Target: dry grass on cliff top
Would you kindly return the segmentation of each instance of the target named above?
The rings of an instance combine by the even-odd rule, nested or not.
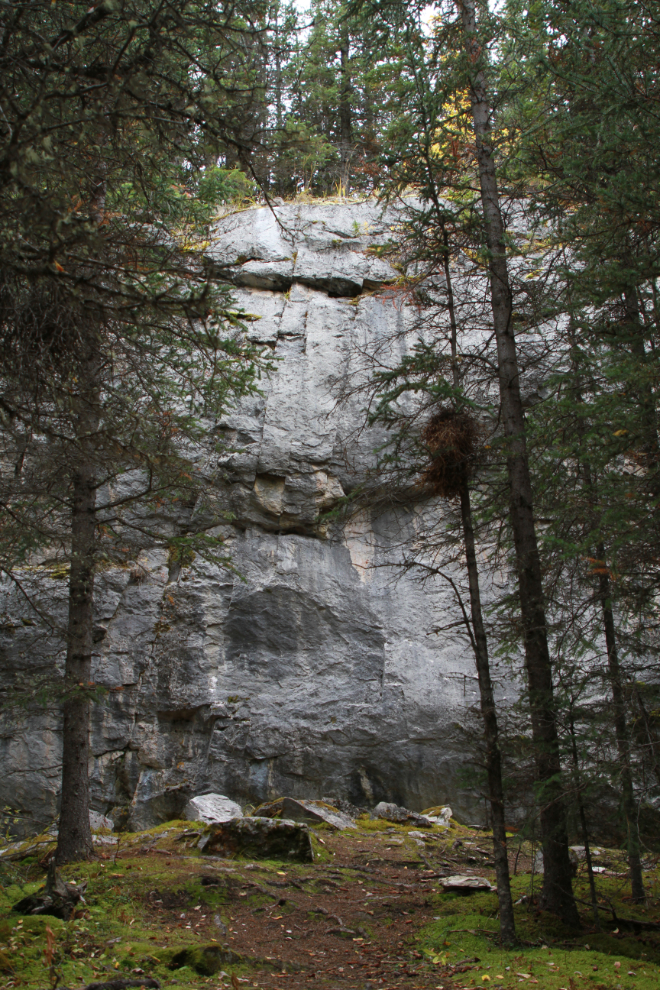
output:
[[[65,879],[88,880],[86,904],[69,923],[47,917],[22,917],[11,911],[12,904],[43,886],[51,841],[30,842],[14,852],[16,859],[0,859],[0,989],[74,987],[119,978],[155,978],[162,987],[291,990],[316,987],[330,990],[415,990],[534,985],[551,990],[657,990],[660,973],[660,932],[618,932],[603,910],[603,931],[595,932],[588,907],[582,904],[583,930],[569,932],[532,902],[515,907],[521,947],[508,952],[499,947],[496,896],[490,892],[461,896],[442,892],[436,873],[469,871],[493,880],[488,835],[453,824],[448,832],[435,827],[422,841],[416,829],[361,818],[357,831],[337,833],[315,828],[316,859],[313,864],[233,861],[201,856],[196,847],[196,827],[177,821],[143,833],[121,835],[119,843],[99,845],[99,860],[65,869]],[[648,863],[645,878],[650,895],[646,908],[632,906],[621,851],[606,850],[601,860],[608,872],[597,877],[600,898],[622,917],[660,922],[658,862]],[[539,879],[530,875],[530,848],[523,844],[513,882],[514,896],[533,895]],[[574,885],[578,898],[588,900],[587,883],[582,867]],[[47,965],[49,929],[53,956]],[[513,841],[512,866],[518,847]]]

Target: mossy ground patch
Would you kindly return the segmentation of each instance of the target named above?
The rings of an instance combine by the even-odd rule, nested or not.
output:
[[[359,818],[357,831],[313,831],[314,863],[230,860],[202,856],[195,847],[200,829],[187,822],[170,823],[140,834],[121,834],[119,844],[99,846],[99,861],[66,868],[65,879],[88,882],[86,905],[69,923],[46,917],[19,917],[10,905],[44,885],[44,856],[30,853],[22,859],[0,862],[0,988],[46,988],[56,978],[60,986],[73,988],[117,976],[153,976],[165,987],[258,987],[267,990],[301,990],[317,986],[329,990],[407,990],[532,984],[551,990],[656,990],[660,973],[660,939],[657,933],[615,932],[608,913],[602,910],[602,932],[594,932],[588,905],[580,905],[585,927],[581,932],[568,932],[532,901],[515,907],[521,946],[508,952],[498,946],[497,896],[485,892],[459,897],[439,888],[437,873],[468,871],[495,879],[488,864],[489,835],[453,823],[451,830],[430,829],[427,842],[408,834],[417,828]],[[621,852],[608,849],[609,872],[597,878],[603,906],[609,902],[619,916],[659,921],[657,867],[644,872],[651,896],[645,909],[632,906]],[[511,856],[519,861],[513,887],[516,898],[537,894],[540,878],[531,875],[531,847],[512,841]],[[589,901],[583,866],[574,885],[580,900]],[[44,958],[50,928],[55,950],[51,966]]]

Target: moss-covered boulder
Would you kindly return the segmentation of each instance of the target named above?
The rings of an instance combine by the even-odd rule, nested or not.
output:
[[[217,973],[225,965],[235,965],[244,961],[244,957],[228,948],[216,944],[187,948],[174,955],[169,965],[169,969],[178,969],[188,965],[201,975],[211,976]]]
[[[291,821],[257,817],[251,817],[215,824],[208,827],[199,839],[198,848],[205,854],[213,854],[228,858],[241,857],[252,859],[268,859],[303,862],[312,862],[314,857],[310,834],[306,825]]]

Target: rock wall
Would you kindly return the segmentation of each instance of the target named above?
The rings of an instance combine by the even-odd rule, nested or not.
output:
[[[328,526],[318,516],[351,489],[374,461],[378,437],[360,428],[364,418],[359,397],[337,406],[337,385],[359,371],[363,353],[381,342],[388,354],[405,344],[398,335],[412,315],[386,287],[398,274],[373,251],[393,234],[374,202],[357,204],[315,204],[253,209],[224,217],[207,257],[218,277],[234,284],[237,305],[249,315],[251,336],[274,351],[278,369],[263,385],[263,395],[244,402],[211,428],[239,450],[207,464],[235,517],[228,542],[238,574],[207,566],[169,572],[164,552],[145,553],[134,570],[105,570],[98,578],[98,632],[95,679],[108,689],[93,711],[92,806],[137,829],[176,816],[191,795],[213,790],[250,804],[282,794],[310,798],[334,795],[362,805],[388,800],[417,809],[446,802],[470,821],[480,818],[484,803],[456,781],[467,750],[461,726],[476,697],[472,658],[466,641],[429,635],[431,629],[455,614],[446,587],[398,575],[385,565],[395,547],[437,516],[437,506],[409,506]],[[59,716],[56,711],[6,715],[0,727],[0,804],[22,809],[30,828],[56,815],[60,753]],[[2,586],[0,649],[6,675],[36,676],[62,657],[62,645],[32,623],[14,587]],[[64,608],[63,582],[53,575],[39,591],[51,609]]]

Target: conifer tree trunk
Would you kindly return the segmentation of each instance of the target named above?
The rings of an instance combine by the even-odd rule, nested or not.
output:
[[[71,524],[71,563],[69,591],[68,637],[65,673],[65,686],[67,697],[64,704],[63,737],[62,792],[56,860],[58,865],[92,858],[94,853],[89,818],[89,784],[88,780],[90,716],[89,686],[91,679],[91,664],[93,625],[94,550],[96,492],[94,472],[90,465],[81,464],[73,477]]]
[[[516,933],[508,861],[501,760],[496,709],[489,662],[488,647],[481,606],[478,571],[468,482],[466,478],[461,494],[461,516],[467,567],[475,656],[480,694],[480,703],[486,748],[486,764],[493,833],[493,853],[495,865],[500,919],[500,931],[503,942],[510,944],[516,942]]]
[[[80,358],[77,378],[79,386],[75,444],[73,448],[71,478],[71,554],[65,683],[66,698],[63,707],[63,749],[61,805],[55,861],[58,865],[93,858],[94,852],[89,818],[90,690],[93,637],[96,522],[96,479],[94,445],[100,421],[100,395],[99,374],[101,363],[96,327],[91,324],[81,329]],[[90,206],[91,218],[97,226],[101,224],[105,207],[106,183],[102,172],[93,185]]]
[[[575,780],[576,797],[585,852],[585,858],[587,866],[594,923],[597,930],[601,929],[596,889],[595,884],[588,827],[581,787],[579,758],[575,731],[573,701],[572,697],[569,719],[569,725]]]
[[[632,895],[634,903],[644,903],[645,895],[642,873],[639,830],[634,796],[630,750],[630,742],[625,710],[624,692],[617,646],[614,618],[611,601],[609,577],[607,573],[599,573],[599,594],[602,611],[608,663],[608,670],[614,710],[614,724],[619,760],[623,810],[626,822],[627,848],[631,879]],[[604,548],[601,544],[598,549],[603,565]],[[604,565],[599,570],[604,571]]]
[[[478,68],[481,50],[476,34],[475,0],[460,0],[466,52],[475,70],[469,85],[486,239],[490,257],[490,292],[497,351],[502,421],[508,443],[507,469],[509,482],[511,523],[513,532],[524,640],[532,729],[537,777],[542,789],[540,817],[544,862],[544,875],[541,899],[544,907],[560,916],[565,924],[579,926],[579,917],[572,890],[572,874],[568,851],[567,823],[562,791],[558,733],[554,705],[552,670],[547,640],[541,567],[534,524],[532,495],[515,340],[512,323],[512,303],[505,249],[505,231],[500,205],[495,163],[491,141],[490,109],[484,70]]]
[[[460,494],[460,509],[469,589],[474,651],[477,670],[486,752],[486,765],[493,834],[493,854],[496,872],[501,936],[503,944],[513,944],[516,940],[515,920],[511,893],[504,808],[504,796],[497,716],[489,662],[488,645],[481,604],[478,566],[476,554],[468,474],[466,469]],[[453,384],[457,390],[460,386],[457,347],[457,328],[451,272],[449,262],[449,240],[446,227],[443,222],[442,231],[444,249],[443,262],[448,298],[448,307],[450,319]]]
[[[99,425],[98,390],[94,381],[96,370],[92,361],[87,361],[83,372],[88,374],[89,387],[80,398],[81,409],[78,419],[77,463],[72,471],[71,534],[71,557],[65,682],[66,698],[63,708],[63,752],[61,805],[56,860],[58,865],[92,858],[94,854],[89,818],[89,788],[88,771],[90,751],[90,704],[89,695],[93,641],[93,626],[96,508],[96,473],[94,467],[93,436]]]
[[[608,664],[608,671],[612,692],[615,733],[621,772],[622,802],[626,826],[627,847],[633,899],[638,904],[645,900],[641,867],[639,831],[635,806],[630,751],[630,740],[625,713],[624,691],[619,660],[609,575],[607,569],[604,542],[597,542],[596,550],[598,562],[598,595],[601,606]],[[594,531],[598,526],[596,507],[597,496],[596,485],[590,463],[587,458],[583,463],[583,471],[586,488],[590,496],[592,507],[590,523]],[[584,437],[585,427],[583,419],[578,419],[578,434]],[[577,401],[583,402],[580,385],[575,392]],[[571,329],[571,347],[575,348],[575,337]],[[577,373],[574,365],[572,373]],[[578,754],[574,753],[574,763]]]

